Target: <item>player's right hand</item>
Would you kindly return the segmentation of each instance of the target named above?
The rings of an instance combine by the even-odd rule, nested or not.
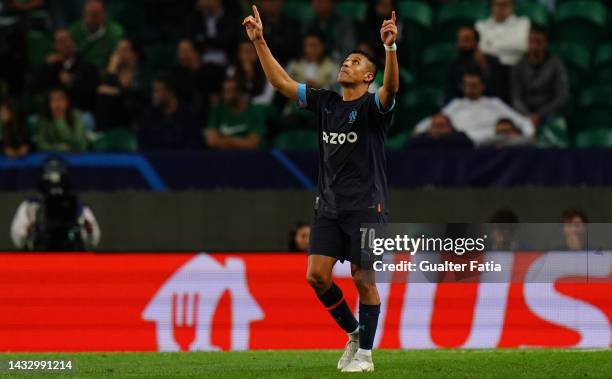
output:
[[[252,8],[254,16],[252,15],[245,18],[242,24],[244,25],[248,36],[250,40],[254,42],[254,41],[259,40],[263,38],[263,27],[262,23],[257,7],[253,4]]]

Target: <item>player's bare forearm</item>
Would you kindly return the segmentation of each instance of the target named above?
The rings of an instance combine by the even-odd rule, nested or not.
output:
[[[395,96],[399,89],[399,69],[397,57],[397,53],[395,43],[397,34],[396,17],[395,11],[393,11],[390,19],[383,22],[380,33],[383,44],[386,46],[386,56],[383,83],[382,87],[379,90],[379,97],[384,108],[386,108],[392,103]]]
[[[397,55],[396,51],[387,51],[385,64],[383,84],[380,92],[386,92],[386,95],[393,97],[398,92],[399,88],[399,67],[398,62]]]
[[[297,99],[297,91],[298,83],[290,77],[287,73],[274,57],[271,52],[264,39],[262,38],[257,40],[253,41],[258,56],[263,69],[267,78],[275,89],[276,89],[288,98],[295,100]]]
[[[246,17],[242,23],[246,30],[248,36],[254,45],[261,64],[267,78],[275,89],[285,96],[293,100],[297,99],[297,91],[298,83],[289,77],[289,76],[278,62],[273,56],[263,37],[263,25],[257,8],[254,4],[252,7],[253,15]]]

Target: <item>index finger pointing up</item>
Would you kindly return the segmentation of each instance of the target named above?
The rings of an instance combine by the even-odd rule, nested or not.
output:
[[[392,11],[392,19],[393,23],[396,23],[396,12],[394,11]]]
[[[252,9],[256,20],[258,21],[260,20],[260,16],[257,8],[255,4],[254,6],[253,4]]]

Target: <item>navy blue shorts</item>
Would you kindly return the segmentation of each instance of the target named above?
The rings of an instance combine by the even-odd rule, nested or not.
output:
[[[363,267],[365,257],[370,256],[362,245],[362,231],[360,230],[362,224],[371,223],[377,223],[381,224],[386,223],[386,215],[378,211],[374,208],[368,208],[367,210],[361,211],[340,211],[336,214],[332,214],[321,210],[316,211],[311,226],[309,245],[309,255],[322,255],[335,258],[342,262],[347,260],[359,267]]]

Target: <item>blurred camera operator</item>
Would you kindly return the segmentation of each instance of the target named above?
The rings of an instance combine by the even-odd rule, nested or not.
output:
[[[100,238],[100,229],[91,209],[80,202],[77,195],[73,193],[71,179],[66,164],[61,159],[51,158],[44,163],[39,181],[39,193],[33,198],[23,201],[18,208],[13,220],[11,228],[11,236],[14,244],[18,249],[36,251],[80,251],[90,249],[98,245]]]

